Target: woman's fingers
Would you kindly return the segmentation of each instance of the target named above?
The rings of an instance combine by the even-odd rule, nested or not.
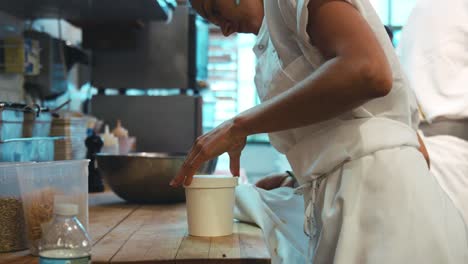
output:
[[[231,171],[234,176],[239,176],[240,164],[240,155],[242,150],[245,145],[245,138],[239,138],[232,136],[229,130],[230,126],[228,122],[219,126],[210,132],[198,138],[195,143],[184,162],[176,177],[171,181],[170,186],[177,187],[184,183],[186,185],[190,185],[194,176],[203,163],[220,155],[223,153],[228,152],[231,160]]]
[[[199,137],[195,142],[191,148],[182,166],[179,170],[178,174],[173,179],[170,183],[170,186],[175,187],[179,187],[184,181],[190,174],[193,179],[193,175],[198,169],[199,168],[194,168],[194,163],[193,161],[198,154],[203,150],[203,143],[204,141],[202,137]]]
[[[194,170],[192,161],[194,157],[198,154],[197,148],[198,144],[194,144],[191,150],[187,156],[182,166],[179,170],[178,174],[173,179],[170,183],[170,186],[175,187],[179,187],[184,181],[187,175],[191,175],[189,174],[193,171],[194,174],[197,169]]]
[[[179,187],[185,179],[185,175],[186,175],[188,170],[185,164],[187,163],[185,161],[184,163],[177,174],[178,175],[174,177],[169,185],[173,187]]]
[[[239,151],[235,151],[237,152],[229,152],[230,162],[230,170],[233,176],[240,176],[240,158],[241,152]]]
[[[205,162],[210,158],[202,151],[200,151],[193,159],[188,167],[187,173],[185,175],[185,180],[184,185],[189,186],[191,183],[195,174],[202,165]]]
[[[198,170],[203,164],[205,162],[214,157],[211,156],[206,150],[207,147],[202,145],[202,140],[198,140],[192,148],[192,150],[187,157],[184,162],[176,177],[171,181],[170,185],[173,187],[178,187],[183,183],[186,185],[190,185],[194,176]]]

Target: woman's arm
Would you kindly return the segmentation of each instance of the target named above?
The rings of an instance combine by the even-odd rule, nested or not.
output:
[[[346,2],[333,0],[313,0],[309,6],[309,21],[307,30],[313,44],[317,46],[327,61],[324,65],[306,79],[287,91],[237,116],[197,139],[180,171],[171,183],[172,186],[180,186],[185,178],[185,184],[189,185],[196,170],[205,162],[225,152],[229,152],[231,171],[233,175],[238,175],[240,164],[240,154],[245,145],[245,140],[247,136],[252,134],[273,132],[305,126],[332,118],[357,107],[369,100],[387,95],[392,88],[392,73],[384,52],[370,27],[365,20],[353,6]]]
[[[314,45],[318,47],[327,62],[309,77],[286,92],[256,107],[241,114],[234,119],[234,125],[241,134],[246,135],[278,131],[295,128],[330,119],[355,108],[369,100],[388,94],[392,86],[392,73],[384,52],[369,25],[353,6],[343,1],[322,1],[321,3],[309,6],[309,23],[307,29],[309,35]],[[320,1],[310,1],[315,4]]]

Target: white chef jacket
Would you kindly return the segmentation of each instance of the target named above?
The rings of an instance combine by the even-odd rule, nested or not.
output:
[[[468,118],[468,1],[462,0],[420,0],[416,4],[403,30],[398,50],[402,65],[408,76],[411,86],[415,93],[422,110],[427,120],[431,121],[438,117],[445,117],[455,119]]]

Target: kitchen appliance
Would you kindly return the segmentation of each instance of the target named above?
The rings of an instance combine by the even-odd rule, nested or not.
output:
[[[92,71],[92,85],[99,88],[120,88],[124,89],[131,88],[145,89],[160,88],[193,89],[197,88],[196,80],[206,80],[207,76],[208,40],[208,24],[192,12],[188,6],[178,6],[174,11],[172,19],[169,23],[158,21],[154,21],[143,23],[140,28],[130,27],[122,28],[122,24],[102,26],[89,28],[83,28],[83,43],[91,48],[93,64]]]
[[[136,150],[148,152],[187,152],[195,140],[202,132],[202,99],[198,94],[197,80],[202,80],[207,78],[208,36],[208,25],[193,13],[188,6],[179,6],[174,10],[172,19],[169,23],[156,21],[143,23],[140,29],[134,29],[133,34],[121,33],[126,36],[134,36],[133,41],[124,41],[128,44],[114,44],[111,37],[105,39],[110,34],[93,32],[93,43],[88,43],[92,48],[92,85],[98,88],[98,94],[92,98],[90,106],[92,115],[108,123],[111,128],[115,126],[118,119],[122,120],[132,135],[136,137]],[[152,96],[147,94],[155,93],[153,89],[172,91],[171,96]],[[118,88],[119,94],[110,95],[105,91],[109,88]],[[131,96],[128,89],[139,89],[140,96]],[[88,33],[84,30],[84,45]],[[116,29],[107,28],[112,31]]]

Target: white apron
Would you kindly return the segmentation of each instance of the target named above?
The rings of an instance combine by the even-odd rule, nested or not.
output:
[[[240,220],[256,224],[263,230],[273,264],[305,263],[307,251],[306,243],[307,239],[300,222],[303,214],[304,202],[302,198],[294,194],[294,189],[286,187],[279,188],[269,191],[264,190],[251,185],[240,185],[236,190],[236,204],[235,217]],[[423,138],[431,158],[431,173],[459,210],[464,219],[464,223],[468,225],[468,142],[451,136],[436,136]]]
[[[273,264],[293,264],[305,262],[308,243],[308,238],[303,231],[303,200],[301,196],[295,195],[293,189],[285,187],[276,189],[269,191],[258,188],[253,185],[239,185],[236,189],[236,205],[234,213],[235,218],[244,222],[254,223],[262,229],[264,238]]]
[[[305,231],[309,236],[308,263],[452,263],[468,263],[468,247],[466,230],[459,214],[435,181],[430,177],[422,155],[417,150],[418,144],[416,133],[412,128],[411,105],[414,101],[384,28],[367,0],[352,0],[351,2],[368,21],[378,38],[392,67],[395,85],[388,96],[370,101],[361,107],[326,122],[296,129],[269,134],[273,146],[286,155],[302,187],[300,191],[304,194],[305,208]],[[307,1],[276,0],[264,2],[266,16],[258,37],[258,42],[254,50],[258,59],[257,72],[255,80],[260,97],[265,101],[287,90],[308,76],[324,62],[318,50],[310,45],[305,28],[307,24]]]
[[[294,189],[286,187],[279,188],[269,191],[264,190],[251,185],[240,185],[236,190],[236,204],[235,217],[240,220],[257,224],[263,231],[272,260],[272,264],[306,263],[307,250],[306,243],[308,238],[303,232],[301,221],[303,213],[304,201],[294,193]],[[459,208],[465,219],[465,224],[468,223],[467,193],[468,189],[466,173],[468,169],[468,156],[465,148],[463,152],[459,152],[460,145],[466,147],[467,142],[460,142],[455,138],[445,138],[446,136],[426,138],[426,145],[431,156],[432,174],[449,196]],[[451,210],[449,205],[448,209],[442,209],[441,214],[448,218],[455,213]],[[453,154],[454,150],[458,159],[452,159],[448,152]],[[396,260],[391,259],[395,263],[407,263]],[[391,253],[395,245],[389,245]],[[408,239],[415,242],[409,233]],[[436,258],[432,263],[441,263]],[[422,187],[421,182],[418,182],[418,186]],[[450,240],[443,243],[451,244]],[[426,208],[426,210],[433,210],[433,208]],[[423,181],[431,178],[422,178]],[[426,206],[432,206],[429,202]],[[394,164],[403,166],[405,164]]]

